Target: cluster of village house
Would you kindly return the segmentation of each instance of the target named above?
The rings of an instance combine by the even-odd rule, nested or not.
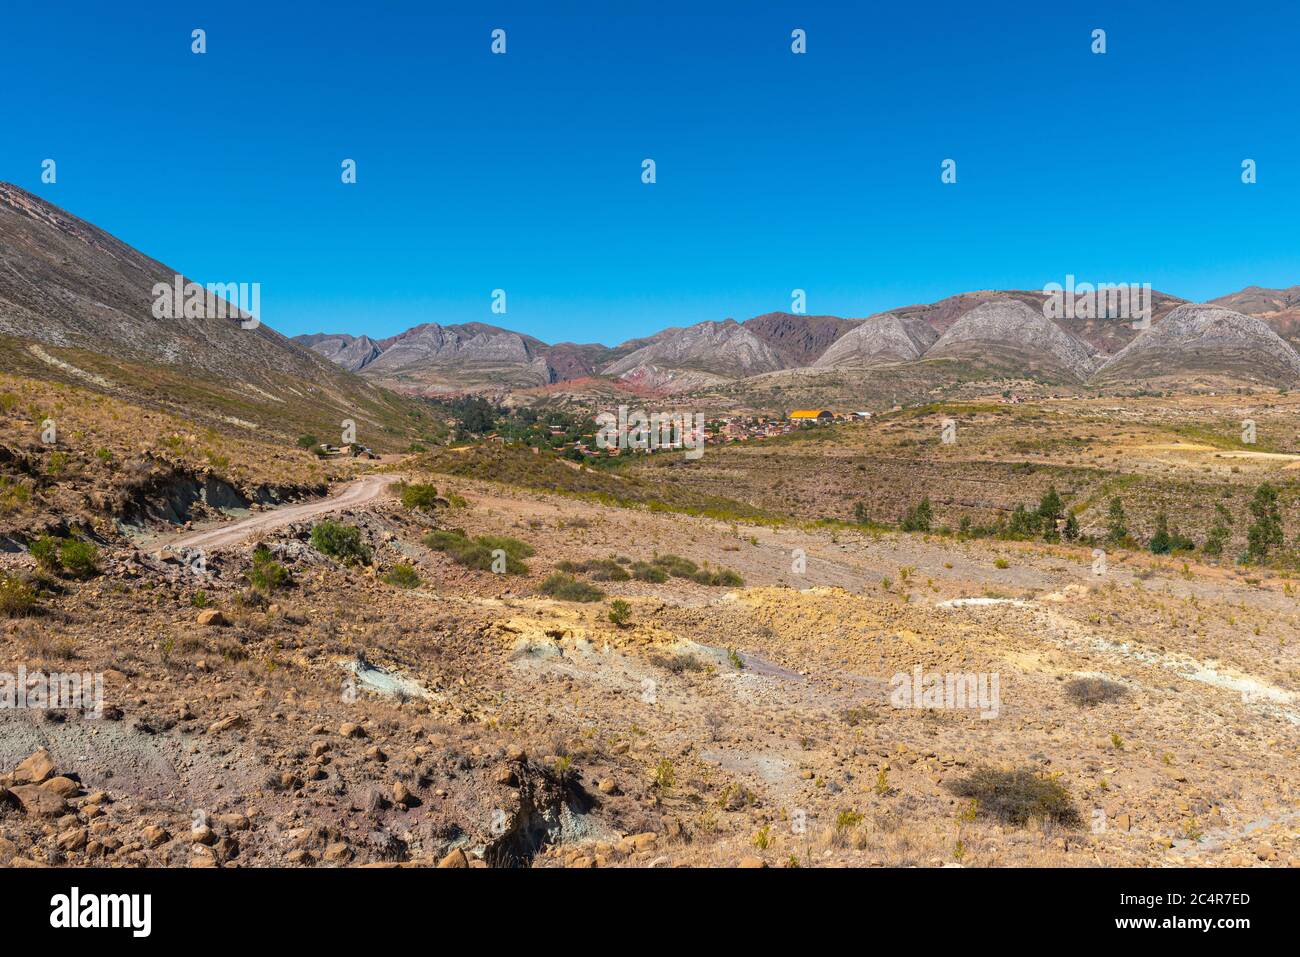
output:
[[[346,444],[340,447],[323,443],[318,446],[321,455],[328,456],[347,456],[371,459],[378,459],[378,455],[369,448],[359,443]]]
[[[838,412],[828,409],[798,409],[784,416],[738,415],[705,418],[705,445],[720,445],[779,436],[802,428],[839,423],[863,422],[873,418],[874,413],[867,411]],[[575,450],[589,457],[618,456],[623,450],[616,446],[601,448],[596,445],[594,436],[583,436],[574,441],[568,441],[557,447],[562,451]],[[1002,404],[1020,404],[1025,400],[1018,394],[1007,391],[997,401]],[[672,443],[666,441],[659,444],[660,449],[679,449],[683,447],[680,441]],[[556,428],[551,430],[551,436],[556,437],[566,434],[564,429]],[[494,441],[505,442],[504,438],[493,434],[488,437]],[[655,450],[646,448],[630,450],[645,453]],[[902,407],[896,404],[891,411],[897,411]]]
[[[859,421],[864,421],[872,417],[872,413],[864,411],[844,413],[823,409],[794,410],[786,417],[756,416],[724,416],[705,419],[705,445],[719,445],[777,436],[810,426]],[[622,451],[619,447],[603,448],[596,447],[594,437],[584,437],[563,444],[562,449],[574,449],[587,456],[618,456]],[[683,447],[680,442],[665,443],[659,448],[667,449]],[[555,429],[552,435],[563,435],[563,430]],[[635,450],[648,453],[652,449]]]

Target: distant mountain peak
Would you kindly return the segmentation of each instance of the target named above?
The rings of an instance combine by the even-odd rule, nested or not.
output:
[[[891,313],[883,313],[864,320],[832,344],[813,364],[818,367],[838,367],[914,360],[920,358],[939,339],[939,334],[925,322],[916,318],[904,318]]]
[[[1007,364],[1018,363],[1026,368],[1048,372],[1061,371],[1080,381],[1087,379],[1096,368],[1095,349],[1067,332],[1045,316],[1040,308],[1036,309],[1016,299],[1001,299],[983,303],[966,313],[944,333],[926,353],[926,358],[950,358],[987,360],[992,356]]]
[[[733,319],[719,321],[704,321],[688,327],[640,348],[600,370],[603,374],[638,381],[651,379],[659,386],[683,387],[686,382],[697,384],[735,379],[783,368],[787,365],[778,354],[754,333]]]
[[[764,314],[745,321],[743,326],[763,341],[778,354],[787,367],[812,366],[835,342],[852,329],[860,321],[825,315],[810,316],[777,311]]]
[[[1267,382],[1271,384],[1294,385],[1300,378],[1300,355],[1263,320],[1212,304],[1189,304],[1173,309],[1161,322],[1144,332],[1108,361],[1098,372],[1098,381],[1134,380],[1211,375]]]

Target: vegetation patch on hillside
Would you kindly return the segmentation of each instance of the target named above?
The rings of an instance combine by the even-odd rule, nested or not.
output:
[[[656,474],[652,481],[631,473],[597,470],[569,463],[546,451],[533,452],[526,447],[489,444],[456,449],[440,449],[416,457],[403,465],[404,470],[422,470],[464,478],[503,483],[533,490],[583,498],[596,503],[621,507],[638,507],[732,521],[769,523],[786,521],[785,517],[733,499],[703,493],[669,477]]]
[[[461,529],[431,531],[420,540],[428,548],[445,553],[459,564],[476,570],[512,574],[525,574],[529,569],[523,560],[535,554],[534,548],[526,543],[506,536],[484,535],[471,538]]]

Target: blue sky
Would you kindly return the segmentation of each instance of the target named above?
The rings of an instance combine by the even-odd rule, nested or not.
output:
[[[551,340],[616,342],[670,326],[789,308],[792,288],[807,290],[809,312],[856,316],[978,288],[1040,288],[1048,281],[1144,282],[1191,299],[1300,282],[1300,77],[1294,55],[1300,12],[1294,3],[691,3],[184,3],[140,1],[127,7],[87,2],[11,5],[5,14],[0,174],[200,281],[261,282],[263,320],[286,334],[335,330],[386,336],[420,322],[491,322]],[[191,29],[207,30],[208,53],[191,54]],[[791,54],[791,29],[807,30],[807,54]],[[491,30],[507,30],[507,54],[490,53]],[[339,182],[344,158],[358,161],[358,183]],[[58,161],[58,183],[40,183],[43,159]],[[490,313],[494,288],[506,289],[508,314]],[[1107,53],[1090,52],[1092,29],[1107,30]],[[1257,161],[1258,183],[1240,182],[1244,158]],[[642,159],[657,161],[657,183],[641,183]],[[941,184],[940,166],[955,159],[957,183]]]

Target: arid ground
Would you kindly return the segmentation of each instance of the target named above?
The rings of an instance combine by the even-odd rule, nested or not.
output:
[[[16,866],[504,865],[563,866],[1294,866],[1300,864],[1300,653],[1294,573],[1284,561],[1244,561],[1251,494],[1264,481],[1279,487],[1288,543],[1294,535],[1297,402],[1288,396],[1056,401],[921,408],[803,436],[708,450],[699,463],[664,454],[606,473],[489,443],[367,462],[330,460],[152,420],[125,403],[11,377],[2,421],[5,479],[5,672],[102,674],[102,714],[34,707],[0,711],[0,863]],[[973,532],[1055,487],[1081,536],[1053,541]],[[24,547],[40,537],[94,542],[93,569],[56,556],[42,564]],[[1199,547],[1154,555],[1144,544],[1160,509]],[[1212,559],[1199,546],[1220,502],[1235,518],[1226,549]],[[898,699],[918,685],[969,680],[984,696]],[[38,423],[56,403],[76,420],[56,449],[42,443]],[[1125,543],[1103,543],[1109,500],[1122,496],[1133,536]],[[900,531],[898,521],[925,496],[934,508],[930,531]],[[1240,420],[1256,421],[1258,441],[1242,445]],[[324,524],[354,532],[335,541],[312,531]],[[956,443],[939,440],[942,420],[957,420]]]

